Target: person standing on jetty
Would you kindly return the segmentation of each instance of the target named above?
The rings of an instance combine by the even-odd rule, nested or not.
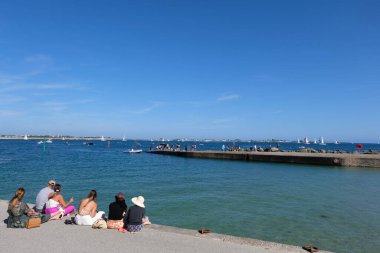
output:
[[[139,196],[131,199],[131,200],[135,205],[129,208],[125,219],[125,225],[124,227],[130,232],[137,232],[142,230],[144,226],[143,223],[143,219],[145,215],[145,208],[144,201],[145,201],[143,196]]]
[[[36,212],[40,213],[44,213],[45,209],[45,204],[48,200],[49,195],[55,191],[53,189],[55,185],[55,181],[54,180],[50,180],[48,183],[47,187],[41,189],[36,198],[35,206],[34,208]]]
[[[18,188],[16,191],[14,196],[9,202],[8,208],[7,213],[8,211],[9,216],[7,220],[7,227],[10,228],[25,228],[30,216],[35,215],[36,215],[36,212],[32,209],[30,209],[28,205],[24,202],[23,203],[23,198],[25,195],[25,189],[23,188]],[[40,213],[39,217],[41,217],[41,222],[43,223],[49,220],[50,219],[50,215],[41,215]]]
[[[64,216],[75,212],[75,206],[71,205],[74,201],[73,197],[66,203],[62,195],[61,194],[61,190],[62,188],[60,184],[56,184],[54,188],[54,193],[49,194],[49,199],[46,203],[46,208],[45,213],[48,214],[54,214],[58,212],[59,211]]]

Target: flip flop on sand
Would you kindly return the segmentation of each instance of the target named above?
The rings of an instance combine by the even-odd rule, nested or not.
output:
[[[319,250],[319,248],[313,246],[307,245],[306,245],[302,247],[303,249],[309,252],[313,253],[314,252],[318,252]]]
[[[202,234],[206,234],[212,232],[208,229],[199,229],[198,232]]]

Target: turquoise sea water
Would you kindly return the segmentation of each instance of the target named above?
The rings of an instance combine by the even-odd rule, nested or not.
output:
[[[194,229],[208,228],[215,232],[298,245],[312,244],[324,249],[339,252],[376,252],[380,245],[380,169],[341,168],[299,165],[194,159],[148,154],[131,155],[122,152],[137,143],[116,141],[108,142],[94,142],[95,146],[87,146],[78,141],[70,141],[68,146],[65,141],[56,141],[52,144],[46,145],[46,152],[33,140],[0,140],[0,199],[10,199],[17,187],[24,187],[27,191],[26,200],[33,203],[37,193],[52,178],[63,185],[63,195],[67,200],[73,195],[76,205],[92,189],[98,190],[99,209],[107,211],[108,203],[113,200],[113,195],[119,191],[125,192],[129,200],[132,196],[142,195],[146,198],[147,214],[154,223]],[[206,143],[198,147],[202,149],[219,149],[221,143]],[[339,149],[354,150],[354,145],[347,144],[334,146]],[[380,145],[364,146],[373,149],[379,149]],[[150,142],[140,143],[145,148],[149,147]],[[300,144],[282,144],[294,148]],[[249,142],[240,146],[250,147]]]

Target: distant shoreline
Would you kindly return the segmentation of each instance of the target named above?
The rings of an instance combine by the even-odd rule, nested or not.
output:
[[[11,135],[2,135],[1,137],[0,135],[0,140],[41,140],[45,139],[58,140],[63,140],[61,141],[70,140],[102,140],[109,141],[114,139],[110,137],[84,137],[64,136],[58,136],[60,137],[54,136],[27,136],[27,139],[25,139],[25,136]]]
[[[128,141],[141,141],[160,142],[164,143],[169,142],[200,142],[205,143],[209,142],[230,143],[240,143],[244,142],[251,143],[297,143],[297,141],[293,140],[268,139],[264,140],[255,140],[251,139],[247,140],[237,139],[203,139],[191,138],[187,139],[175,138],[168,139],[162,138],[155,138],[145,139],[143,138],[139,139],[139,138],[135,139],[129,138]],[[123,140],[123,138],[102,137],[96,136],[61,136],[39,135],[27,135],[27,140],[41,140],[45,139],[58,140],[101,140],[110,141],[115,140],[113,141]],[[0,140],[25,140],[25,135],[0,135]],[[343,142],[343,141],[338,144],[355,144],[350,142]],[[377,143],[370,143],[362,142],[360,143],[373,144]],[[332,142],[326,142],[326,144],[332,144]],[[303,144],[302,142],[299,144]]]

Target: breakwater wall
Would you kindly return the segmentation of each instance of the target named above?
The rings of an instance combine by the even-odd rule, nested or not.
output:
[[[352,167],[365,167],[380,168],[380,154],[347,154],[313,153],[287,152],[263,152],[221,151],[149,151],[148,153],[154,154],[178,156],[182,157],[193,158],[214,159],[233,160],[237,160],[255,162],[289,163],[318,165]]]

